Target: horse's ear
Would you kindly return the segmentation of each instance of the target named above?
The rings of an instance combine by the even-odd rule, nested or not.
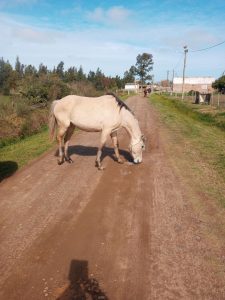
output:
[[[147,138],[143,135],[142,134],[141,138],[144,143],[146,142]]]

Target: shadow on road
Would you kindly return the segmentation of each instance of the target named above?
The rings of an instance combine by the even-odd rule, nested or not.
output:
[[[88,271],[88,263],[87,261],[77,260],[72,260],[70,266],[70,268],[68,278],[70,280],[70,284],[68,288],[64,291],[62,295],[61,295],[55,300],[109,300],[109,299],[101,289],[97,280],[93,278],[89,278]]]
[[[0,182],[4,179],[11,176],[12,175],[16,172],[18,168],[18,164],[16,162],[12,161],[2,161],[4,162],[0,162]]]
[[[80,156],[96,156],[98,148],[96,147],[86,146],[80,145],[77,145],[73,146],[69,146],[68,152],[71,157],[74,154],[76,154]],[[108,156],[115,161],[116,161],[116,159],[114,153],[114,149],[110,147],[104,147],[102,153],[102,160],[107,156]],[[121,157],[122,155],[124,159],[131,162],[133,161],[131,156],[129,152],[124,150],[119,149],[121,150],[119,150]],[[58,149],[55,154],[55,156],[58,156]]]
[[[85,146],[81,145],[78,145],[74,146],[70,146],[69,149],[69,153],[70,155],[75,154],[82,156],[96,156],[98,148],[97,147]],[[110,147],[104,147],[102,153],[102,159],[104,159],[104,157],[109,156],[114,160],[116,160],[114,156],[114,149]],[[131,160],[131,156],[129,152],[124,150],[119,149],[121,150],[119,150],[120,153],[125,159],[130,161]]]

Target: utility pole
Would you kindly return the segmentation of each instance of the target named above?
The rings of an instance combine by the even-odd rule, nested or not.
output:
[[[185,76],[186,61],[186,56],[188,51],[187,46],[184,46],[184,59],[183,74],[182,89],[182,102],[184,99],[184,90]]]
[[[167,86],[169,86],[169,69],[167,72]]]
[[[174,70],[173,68],[172,77],[172,93],[174,89],[173,88],[174,75]]]

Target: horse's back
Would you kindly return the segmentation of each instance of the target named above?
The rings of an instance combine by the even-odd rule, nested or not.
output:
[[[69,95],[59,100],[58,100],[56,105],[54,111],[56,118],[68,125],[69,122],[71,122],[76,126],[82,129],[89,131],[100,131],[104,127],[110,127],[117,126],[120,120],[119,108],[116,101],[113,96],[109,95],[102,96],[98,97],[85,97],[74,95]]]

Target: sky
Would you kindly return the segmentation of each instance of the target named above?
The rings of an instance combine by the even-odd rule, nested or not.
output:
[[[186,76],[211,76],[217,78],[221,76],[225,70],[225,44],[203,51],[194,51],[206,48],[225,41],[225,0],[154,0],[130,1],[64,0],[0,0],[0,56],[7,60],[14,66],[17,56],[24,65],[32,64],[37,67],[42,63],[51,69],[63,60],[65,69],[74,66],[78,68],[82,66],[85,73],[99,69],[107,76],[123,76],[125,71],[135,64],[137,55],[144,53],[152,53],[154,62],[152,74],[155,82],[172,77],[173,69],[175,76],[182,76],[184,53],[183,47],[187,44],[189,51],[187,55]]]

